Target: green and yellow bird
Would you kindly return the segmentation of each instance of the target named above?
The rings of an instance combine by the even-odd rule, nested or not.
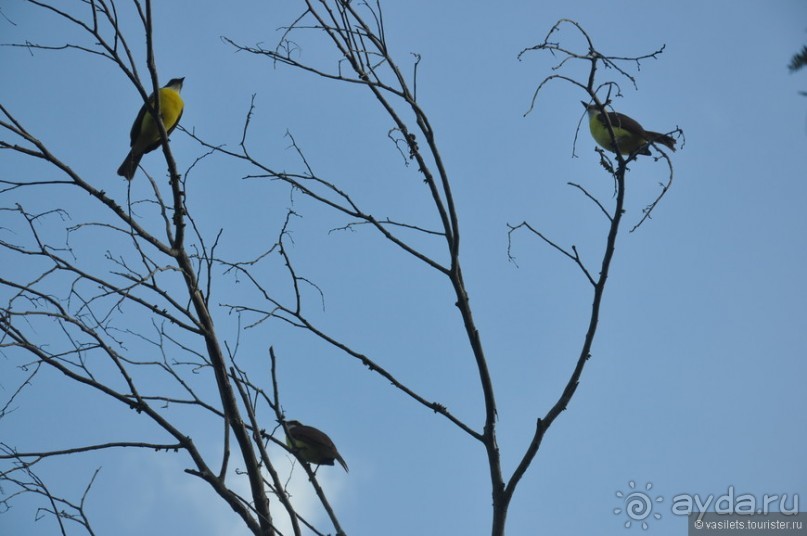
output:
[[[130,151],[116,173],[131,181],[134,176],[142,156],[160,146],[161,138],[159,128],[152,115],[148,110],[148,106],[144,102],[132,126],[130,134]],[[170,134],[176,127],[183,113],[184,103],[180,95],[183,84],[184,78],[173,78],[160,91],[160,116],[167,133]],[[154,106],[154,95],[150,95],[149,104]]]
[[[286,439],[286,444],[297,456],[306,462],[316,465],[334,465],[334,461],[338,461],[347,473],[349,468],[337,450],[332,440],[323,432],[313,427],[307,426],[295,420],[285,421]]]
[[[624,155],[629,155],[635,153],[645,155],[651,155],[647,144],[654,143],[659,143],[674,151],[676,140],[670,136],[656,132],[647,131],[635,120],[623,114],[615,112],[607,112],[607,116],[610,121],[616,143],[620,153]],[[598,108],[595,104],[589,104],[581,101],[586,108],[589,118],[590,131],[595,141],[602,147],[612,152],[616,152],[611,135],[608,129],[607,122]]]

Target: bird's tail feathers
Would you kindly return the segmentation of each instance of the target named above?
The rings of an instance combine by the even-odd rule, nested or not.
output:
[[[135,174],[142,156],[143,155],[137,155],[130,151],[117,171],[117,174],[124,177],[128,180],[132,180]]]
[[[675,146],[676,140],[672,137],[668,135],[655,132],[646,132],[650,137],[650,141],[653,142],[659,143],[667,147],[674,152],[676,150]]]

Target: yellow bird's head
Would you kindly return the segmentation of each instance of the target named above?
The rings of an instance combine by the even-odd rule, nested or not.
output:
[[[181,92],[184,80],[184,76],[180,78],[173,78],[163,87],[172,89],[178,93]]]

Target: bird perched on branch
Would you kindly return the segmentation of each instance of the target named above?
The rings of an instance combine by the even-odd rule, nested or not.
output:
[[[647,144],[654,143],[659,143],[674,151],[676,140],[670,136],[656,132],[647,131],[635,120],[623,114],[615,112],[607,112],[607,116],[610,121],[616,143],[620,153],[626,155],[634,153],[645,155],[651,155]],[[599,145],[611,152],[616,152],[613,144],[613,140],[605,119],[596,104],[589,104],[581,101],[586,108],[589,118],[589,125],[592,136]]]
[[[334,461],[338,461],[347,473],[348,466],[337,450],[332,440],[323,432],[315,428],[304,425],[295,420],[285,421],[286,439],[287,445],[297,456],[306,462],[317,465],[334,465]]]
[[[130,134],[130,143],[131,149],[118,170],[117,174],[131,180],[135,174],[142,156],[160,146],[162,140],[159,128],[152,115],[149,111],[149,106],[155,106],[153,93],[149,98],[149,105],[143,104],[133,124]],[[174,78],[159,90],[160,100],[160,108],[159,113],[167,133],[170,134],[176,127],[183,113],[184,103],[180,95],[184,78]]]

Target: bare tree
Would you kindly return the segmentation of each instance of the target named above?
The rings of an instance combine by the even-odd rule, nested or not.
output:
[[[605,232],[602,257],[594,263],[585,262],[575,246],[560,245],[527,221],[509,226],[510,248],[515,232],[528,231],[572,261],[592,290],[585,337],[563,392],[547,412],[535,407],[535,427],[514,471],[504,474],[497,438],[497,393],[463,273],[460,218],[452,191],[452,181],[425,107],[417,98],[418,56],[404,67],[388,49],[381,3],[303,0],[300,15],[285,28],[276,47],[246,46],[226,37],[231,47],[314,76],[362,87],[390,121],[389,137],[406,161],[418,167],[439,227],[381,217],[333,178],[315,171],[303,149],[289,136],[300,163],[299,171],[280,170],[250,148],[250,124],[254,110],[250,107],[238,145],[231,148],[188,130],[182,130],[200,145],[203,158],[214,154],[250,168],[247,178],[274,181],[344,220],[343,228],[375,234],[441,277],[454,295],[447,308],[457,307],[479,383],[484,410],[482,427],[476,427],[401,380],[378,359],[321,326],[313,316],[323,292],[299,270],[289,247],[296,212],[288,210],[266,249],[254,256],[233,260],[217,253],[221,232],[207,237],[187,201],[194,166],[180,174],[164,126],[160,123],[167,183],[147,174],[148,190],[130,188],[126,196],[116,197],[72,169],[63,156],[53,153],[6,103],[0,104],[1,149],[48,165],[46,178],[2,179],[2,227],[15,232],[0,239],[3,256],[26,269],[20,273],[1,273],[0,346],[9,361],[29,373],[3,404],[4,412],[13,408],[17,396],[45,370],[59,371],[64,380],[101,393],[109,403],[131,409],[171,440],[92,443],[54,451],[47,446],[22,452],[7,438],[0,457],[8,462],[0,478],[17,489],[2,498],[7,503],[21,493],[40,493],[63,534],[69,533],[68,520],[93,533],[83,507],[87,493],[77,502],[58,496],[34,470],[42,460],[91,451],[127,448],[183,452],[190,465],[186,472],[206,482],[254,534],[278,534],[279,515],[295,534],[329,532],[303,519],[286,489],[286,479],[271,452],[282,452],[284,419],[275,350],[267,347],[272,374],[255,376],[238,356],[240,329],[277,323],[297,329],[358,361],[418,407],[437,414],[485,450],[492,498],[491,535],[504,535],[510,503],[549,429],[571,400],[580,381],[597,332],[601,306],[625,210],[626,172],[638,154],[610,156],[600,150],[600,164],[614,178],[615,196],[604,202],[579,184],[571,184],[603,215]],[[153,19],[149,0],[133,2],[141,32],[133,37],[123,32],[118,7],[112,0],[86,1],[72,12],[44,2],[28,1],[82,31],[87,41],[62,45],[20,44],[31,49],[74,49],[113,62],[138,90],[144,102],[160,87],[156,55],[152,43]],[[555,72],[536,88],[533,105],[543,85],[554,80],[569,83],[604,112],[611,96],[619,93],[617,82],[597,83],[598,66],[606,65],[635,84],[627,68],[662,52],[631,58],[603,56],[578,24],[564,19],[553,26],[544,41],[522,52],[545,51],[561,57]],[[173,410],[180,406],[219,424],[222,449],[213,453],[200,450],[190,425]],[[90,210],[70,212],[59,206],[35,210],[15,201],[20,191],[52,196],[79,196]],[[589,49],[578,53],[549,40],[566,24],[585,37]],[[321,64],[305,63],[296,52],[306,38],[336,54]],[[301,462],[337,534],[346,534],[310,466]],[[657,199],[649,204],[634,229],[648,218],[672,182],[672,165],[660,149],[655,157],[666,162],[670,173]],[[589,65],[589,78],[581,82],[560,73],[567,64],[581,61]],[[233,463],[242,468],[249,484],[247,494],[239,493],[227,478]],[[131,40],[145,38],[147,77],[141,77]],[[236,281],[250,289],[229,295],[221,290]],[[233,337],[222,337],[234,317],[238,321]],[[267,430],[267,414],[280,425]]]

